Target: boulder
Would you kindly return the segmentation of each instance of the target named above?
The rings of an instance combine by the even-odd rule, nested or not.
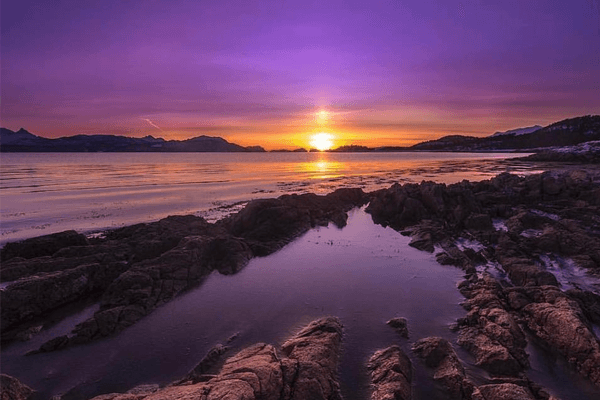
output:
[[[600,346],[596,337],[582,321],[581,316],[581,310],[576,302],[565,297],[561,296],[554,299],[554,303],[531,303],[522,308],[522,312],[528,327],[535,335],[565,357],[570,364],[574,366],[577,371],[591,380],[595,385],[600,387]]]
[[[463,365],[459,360],[451,344],[445,339],[438,337],[428,337],[415,342],[412,349],[419,357],[423,359],[427,367],[434,369],[434,380],[440,384],[447,392],[452,400],[470,399],[475,387],[466,377]]]
[[[402,337],[408,339],[409,337],[409,333],[407,325],[407,321],[406,318],[398,317],[397,318],[393,318],[388,321],[387,320],[387,325],[391,327],[393,329]]]
[[[3,400],[27,400],[31,399],[35,392],[34,390],[20,382],[19,380],[9,375],[4,374],[0,374],[0,398]]]
[[[213,400],[223,399],[242,400],[302,400],[306,399],[323,400],[341,400],[338,383],[336,378],[342,335],[342,326],[337,318],[329,317],[312,322],[284,344],[282,350],[285,357],[280,356],[275,348],[271,345],[259,343],[242,350],[226,360],[218,375],[202,375],[197,372],[206,371],[202,362],[192,371],[193,379],[183,379],[166,387],[156,390],[129,391],[123,394],[115,393],[97,396],[93,400],[165,400],[188,399]],[[215,352],[220,354],[223,349],[219,347]]]
[[[369,361],[367,367],[370,374],[372,391],[371,400],[410,400],[412,397],[411,391],[412,373],[412,364],[409,358],[402,351],[398,346],[392,346],[382,350],[375,352]]]
[[[492,384],[479,386],[478,390],[484,400],[536,400],[536,397],[525,387],[510,383],[503,383],[501,384]]]

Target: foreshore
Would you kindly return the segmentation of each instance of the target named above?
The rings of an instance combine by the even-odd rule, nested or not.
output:
[[[325,196],[307,194],[252,201],[242,211],[213,224],[194,216],[169,217],[156,223],[139,224],[106,232],[102,237],[90,238],[72,231],[6,244],[1,252],[2,341],[27,340],[40,331],[47,313],[71,303],[99,299],[99,309],[70,333],[47,340],[35,353],[48,353],[114,336],[188,290],[201,284],[212,271],[235,275],[253,258],[272,254],[315,226],[345,226],[349,210],[366,205],[374,222],[410,236],[412,247],[435,254],[439,263],[463,269],[465,278],[459,285],[467,314],[452,327],[457,333],[456,344],[440,338],[410,338],[410,353],[395,345],[376,353],[364,367],[371,374],[371,399],[411,398],[412,370],[425,370],[448,397],[487,400],[510,398],[550,399],[551,394],[531,378],[528,347],[533,339],[565,362],[594,388],[589,396],[600,393],[600,350],[597,333],[600,322],[600,177],[579,169],[521,177],[504,173],[490,180],[446,185],[432,182],[398,185],[368,193],[358,189],[340,189]],[[219,359],[209,368],[166,387],[146,387],[127,394],[103,396],[97,399],[179,398],[192,395],[201,398],[340,398],[339,385],[336,378],[343,340],[342,322],[334,317],[316,321],[284,344],[280,353],[272,346],[250,347],[227,361]],[[474,365],[488,376],[484,383],[473,381],[454,348],[465,349],[473,359]],[[570,268],[585,272],[578,280],[567,274]],[[410,321],[395,320],[390,324],[403,330]],[[22,399],[32,395],[24,389]]]

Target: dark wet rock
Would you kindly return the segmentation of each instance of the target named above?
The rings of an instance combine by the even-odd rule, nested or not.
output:
[[[420,224],[410,229],[411,240],[409,245],[423,251],[434,252],[434,245],[442,240],[447,234],[445,231],[443,226],[431,220],[423,220]]]
[[[409,337],[409,333],[406,318],[398,317],[397,318],[393,318],[388,321],[387,320],[387,325],[391,327],[393,329],[402,337],[408,339]]]
[[[326,196],[308,195],[286,195],[276,199],[259,200],[248,204],[241,212],[213,225],[196,216],[171,216],[156,222],[126,227],[107,232],[104,238],[88,239],[71,231],[6,245],[3,258],[13,258],[2,264],[2,279],[20,279],[2,291],[2,330],[15,329],[18,325],[72,302],[101,295],[100,308],[93,317],[77,326],[69,340],[69,344],[83,343],[118,332],[142,318],[156,308],[189,289],[198,286],[214,269],[223,274],[234,274],[241,270],[253,256],[270,254],[312,227],[326,225],[331,222],[342,228],[346,223],[348,210],[368,202],[368,197],[361,189],[340,189]]]
[[[15,339],[19,340],[20,341],[28,341],[41,331],[43,326],[41,325],[34,325],[19,331],[15,333]]]
[[[131,262],[134,263],[149,259],[155,258],[177,246],[183,238],[190,236],[197,236],[202,235],[213,236],[224,233],[223,230],[210,223],[206,222],[203,218],[191,215],[184,216],[170,216],[159,221],[146,224],[138,224],[106,232],[106,241],[110,243],[115,242],[124,243],[131,248]]]
[[[595,385],[600,386],[600,346],[596,337],[582,321],[581,310],[576,302],[564,296],[557,296],[552,303],[530,303],[522,309],[522,313],[530,330],[539,338],[565,357],[570,364],[579,372],[590,379]]]
[[[122,263],[113,263],[109,265],[93,264],[80,266],[69,270],[50,273],[23,279],[11,285],[4,290],[0,292],[2,332],[18,324],[42,315],[48,311],[73,301],[84,298],[107,287],[127,266]]]
[[[28,400],[34,395],[35,391],[26,385],[22,383],[17,379],[9,375],[4,374],[0,374],[0,398],[3,400]]]
[[[40,347],[40,352],[48,352],[63,348],[67,346],[69,341],[69,339],[67,335],[63,335],[55,338],[47,342]]]
[[[466,251],[462,251],[455,245],[454,240],[443,240],[440,244],[444,251],[436,254],[436,259],[440,264],[445,265],[453,265],[461,268],[470,273],[475,272],[472,257],[467,255]],[[469,248],[464,250],[470,250]]]
[[[597,325],[600,325],[600,296],[597,294],[590,291],[586,291],[578,289],[567,290],[566,294],[570,297],[576,300],[584,313],[588,319],[590,321]]]
[[[464,225],[466,229],[473,230],[478,230],[482,231],[493,230],[493,226],[492,221],[490,216],[486,214],[479,214],[473,213],[464,221]]]
[[[45,256],[51,256],[62,248],[72,246],[87,246],[88,242],[85,236],[72,230],[62,232],[38,237],[24,240],[19,242],[7,243],[0,251],[0,260],[3,262],[15,257],[20,257],[26,259]]]
[[[100,310],[89,320],[82,323],[75,328],[72,343],[83,343],[118,332],[138,321],[158,306],[167,302],[184,291],[201,283],[206,276],[215,269],[225,274],[235,273],[245,266],[251,257],[251,252],[248,246],[241,240],[227,236],[208,237],[202,236],[194,236],[182,239],[179,245],[157,258],[140,262],[119,275],[106,289],[100,303]]]
[[[0,268],[1,280],[2,282],[10,281],[40,273],[63,271],[87,264],[98,264],[107,265],[115,262],[126,261],[127,257],[109,250],[106,252],[101,252],[80,257],[51,257],[47,256],[33,259],[26,259],[14,258],[6,262],[3,262]]]
[[[423,359],[427,367],[434,369],[434,380],[440,384],[448,393],[451,399],[471,399],[474,390],[474,386],[466,377],[463,365],[458,358],[452,346],[447,340],[437,337],[428,337],[415,342],[412,349],[419,357]]]
[[[336,377],[342,337],[342,325],[336,318],[329,317],[314,321],[285,343],[281,351],[286,357],[281,357],[273,346],[265,344],[256,344],[245,349],[226,360],[221,370],[217,375],[204,377],[209,380],[193,383],[186,379],[153,392],[141,392],[121,394],[116,393],[98,396],[93,400],[128,400],[155,399],[172,400],[185,398],[207,400],[217,399],[264,400],[302,400],[306,399],[323,400],[332,400],[341,399],[338,383]]]
[[[314,194],[292,195],[285,195],[275,199],[266,199],[254,200],[238,213],[221,221],[219,225],[225,227],[233,236],[244,238],[252,249],[255,255],[263,256],[272,253],[315,226],[324,226],[333,221],[340,228],[346,225],[347,216],[346,212],[355,207],[364,205],[368,200],[367,195],[359,189],[339,189],[334,192],[325,196],[319,196]]]
[[[398,346],[392,346],[382,350],[375,352],[369,361],[367,367],[370,373],[372,391],[371,400],[410,400],[412,397],[411,393],[412,371],[412,364],[409,358],[402,351]]]

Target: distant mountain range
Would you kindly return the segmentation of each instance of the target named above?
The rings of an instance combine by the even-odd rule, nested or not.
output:
[[[410,150],[447,151],[528,151],[548,147],[554,147],[571,146],[590,141],[600,140],[600,115],[586,116],[563,120],[544,127],[532,127],[513,130],[505,132],[498,132],[490,136],[482,138],[456,135],[443,137],[439,139],[420,143],[411,147]]]
[[[244,147],[227,141],[221,137],[200,136],[185,140],[167,140],[150,136],[139,138],[111,135],[79,135],[54,139],[45,138],[34,135],[22,128],[16,132],[0,127],[0,151],[5,152],[265,152],[264,148],[257,146]]]
[[[515,129],[502,132],[497,132],[492,135],[492,137],[495,137],[507,135],[520,135],[532,133],[542,128],[542,126],[538,125],[534,125],[534,126],[522,128]]]
[[[528,152],[550,147],[572,146],[587,142],[600,140],[600,115],[592,115],[563,120],[544,127],[538,125],[501,132],[497,132],[487,137],[477,137],[457,135],[445,136],[439,139],[423,142],[410,147],[398,147],[392,146],[372,148],[354,145],[344,146],[331,150],[333,152],[357,152],[426,151],[481,152],[504,151]],[[16,132],[0,127],[0,151],[5,152],[266,152],[261,146],[244,147],[227,141],[219,137],[201,136],[185,140],[166,140],[149,136],[138,138],[110,135],[81,135],[51,139],[36,136],[23,129]],[[304,149],[298,149],[294,151],[304,151]]]

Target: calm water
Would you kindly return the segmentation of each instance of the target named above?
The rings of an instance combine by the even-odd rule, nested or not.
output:
[[[447,327],[465,313],[459,305],[462,297],[455,287],[462,274],[459,269],[438,265],[433,256],[407,246],[409,239],[390,229],[372,224],[369,214],[356,210],[351,213],[347,227],[341,230],[332,226],[313,230],[275,254],[264,258],[253,259],[247,267],[236,275],[226,276],[215,273],[201,286],[169,303],[113,338],[49,354],[22,355],[55,335],[68,333],[75,323],[95,311],[92,306],[44,331],[30,342],[12,344],[2,351],[2,371],[17,376],[47,396],[68,391],[73,386],[84,385],[83,393],[89,395],[125,390],[142,383],[168,383],[185,375],[212,346],[239,332],[241,336],[232,343],[237,347],[228,356],[241,347],[258,342],[279,344],[311,320],[328,315],[338,315],[345,327],[344,352],[342,361],[341,378],[346,399],[367,399],[368,381],[364,365],[374,350],[398,343],[409,353],[409,344],[384,323],[392,317],[401,316],[408,318],[411,337],[415,339],[430,335],[455,337]],[[430,398],[424,384],[422,400]]]
[[[305,192],[326,193],[340,187],[360,187],[371,190],[389,186],[394,182],[419,182],[424,179],[450,183],[462,180],[487,178],[506,170],[522,173],[532,172],[531,165],[505,160],[515,154],[402,153],[362,153],[345,154],[323,153],[32,153],[2,153],[0,161],[0,243],[71,229],[88,232],[155,220],[174,214],[196,214],[214,220],[240,208],[247,200],[263,197],[273,197],[292,192],[300,193]]]

